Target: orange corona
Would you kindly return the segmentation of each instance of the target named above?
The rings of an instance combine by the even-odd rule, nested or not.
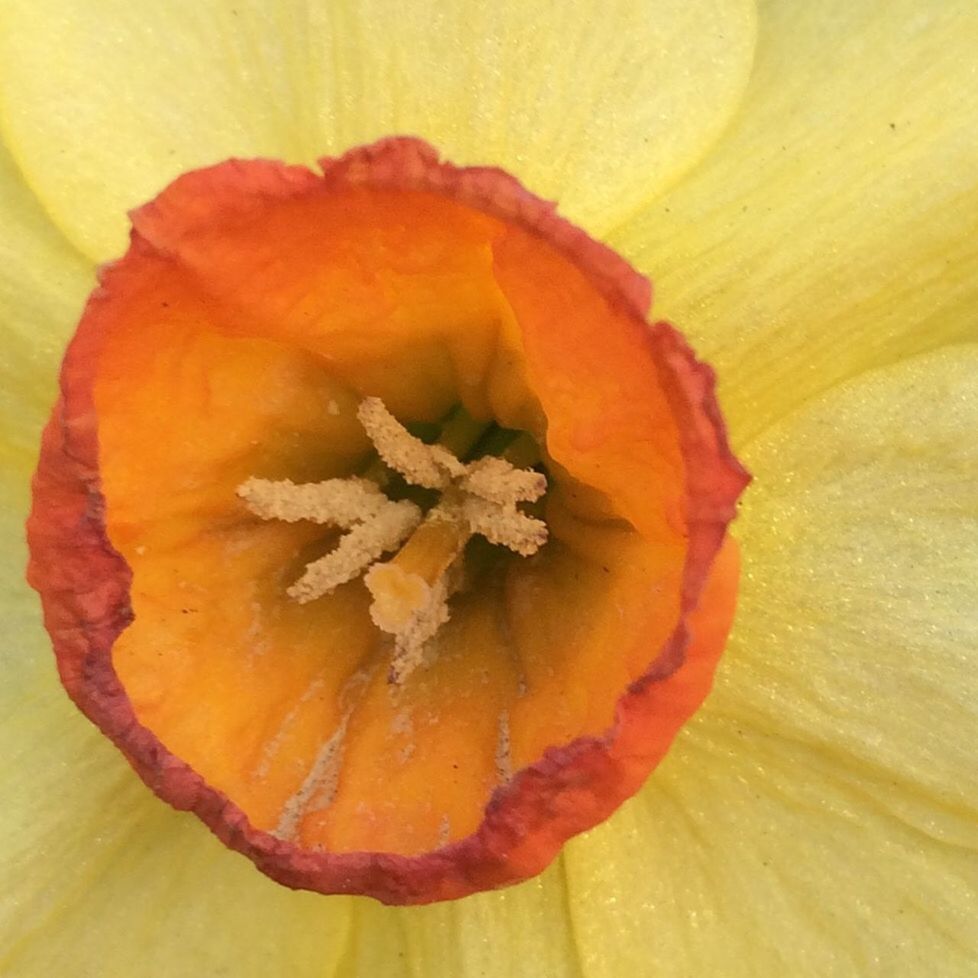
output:
[[[738,559],[726,532],[747,476],[728,450],[709,372],[668,324],[648,324],[649,283],[498,169],[453,168],[417,139],[395,138],[322,163],[322,174],[270,162],[232,162],[185,175],[135,214],[127,256],[105,271],[64,360],[61,398],[45,434],[30,525],[32,583],[40,590],[65,687],[164,800],[197,813],[222,839],[282,883],[327,892],[365,893],[389,902],[428,902],[507,884],[541,871],[568,837],[605,818],[640,786],[709,689],[734,608]],[[451,522],[420,533],[437,500],[400,483],[396,464],[378,481],[392,506],[405,499],[418,513],[353,574],[294,601],[288,590],[342,539],[337,520],[263,518],[238,490],[256,482],[314,486],[379,472],[385,457],[365,428],[362,405],[378,402],[404,430],[439,432],[462,411],[473,434],[451,445],[453,465],[499,455],[488,432],[505,432],[533,447],[522,470],[534,485],[505,503],[512,518],[543,529],[517,554]],[[403,612],[407,571],[432,586],[451,565],[459,571],[435,626],[417,644],[409,669],[391,669],[397,626],[379,627]]]

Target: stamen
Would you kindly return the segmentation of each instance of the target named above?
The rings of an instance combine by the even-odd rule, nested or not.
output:
[[[305,520],[348,528],[359,522],[376,518],[391,502],[373,482],[361,478],[333,479],[319,483],[297,485],[290,480],[275,481],[251,478],[237,488],[237,495],[245,501],[251,511],[262,518],[294,522]]]
[[[502,458],[516,468],[525,469],[536,465],[540,460],[539,448],[535,440],[526,433],[522,433],[503,450],[499,453]]]
[[[527,516],[516,509],[515,504],[500,505],[479,496],[468,496],[462,504],[462,515],[471,532],[480,534],[492,543],[502,545],[525,557],[532,556],[546,541],[549,534],[546,525],[542,520]]]
[[[462,581],[456,564],[450,571],[437,580],[433,586],[425,585],[427,600],[400,627],[382,630],[391,632],[395,637],[394,651],[390,665],[388,678],[391,683],[402,684],[422,662],[427,643],[450,618],[448,600]],[[381,627],[374,616],[371,606],[372,619]]]
[[[452,478],[464,474],[465,468],[447,449],[426,444],[412,435],[393,417],[379,398],[366,398],[358,408],[358,417],[380,456],[386,464],[399,473],[411,484],[430,489],[442,489],[448,486]]]
[[[472,449],[492,426],[490,423],[478,420],[469,414],[463,407],[459,405],[446,421],[436,442],[453,454],[456,458],[463,459]]]
[[[509,505],[519,501],[535,501],[543,496],[546,491],[546,479],[543,474],[530,470],[517,469],[504,459],[491,456],[487,456],[471,464],[460,481],[460,488],[491,503]]]
[[[309,520],[347,530],[333,551],[308,565],[302,577],[287,590],[289,596],[304,604],[365,573],[364,581],[373,598],[369,615],[378,628],[395,638],[389,680],[400,684],[421,664],[427,644],[450,618],[448,601],[462,583],[462,553],[475,533],[522,556],[531,556],[547,541],[547,524],[518,510],[518,504],[538,501],[548,488],[545,476],[530,469],[516,468],[516,459],[532,465],[538,458],[536,446],[528,437],[517,438],[505,452],[506,458],[487,456],[466,465],[447,446],[464,455],[489,427],[460,410],[447,422],[439,444],[429,445],[414,436],[390,413],[379,398],[366,398],[358,408],[358,417],[384,463],[413,485],[442,491],[442,498],[423,518],[420,508],[410,501],[394,502],[381,492],[383,466],[376,462],[368,472],[377,478],[334,479],[307,485],[250,478],[237,489],[251,511],[263,518],[288,521]],[[388,562],[378,563],[381,556],[404,545]]]
[[[406,539],[421,520],[421,510],[410,501],[391,502],[387,500],[388,505],[367,523],[361,523],[342,536],[337,546],[330,553],[308,565],[302,577],[286,591],[288,595],[302,604],[332,592],[336,587],[357,577],[384,554],[396,548]]]

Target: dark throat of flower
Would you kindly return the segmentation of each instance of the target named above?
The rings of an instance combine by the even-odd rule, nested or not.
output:
[[[370,617],[379,630],[393,639],[388,681],[400,685],[422,664],[440,628],[449,620],[452,595],[473,585],[484,562],[466,548],[477,537],[527,558],[544,546],[548,535],[539,504],[547,489],[547,476],[531,467],[539,462],[538,447],[530,435],[505,431],[472,418],[461,406],[451,413],[431,444],[413,434],[391,414],[379,398],[369,396],[360,403],[356,414],[377,452],[360,475],[305,484],[250,478],[236,490],[253,514],[268,520],[311,521],[344,531],[333,550],[307,565],[303,574],[286,592],[299,604],[313,601],[362,575],[371,596]],[[524,512],[523,506],[535,507],[535,512]]]

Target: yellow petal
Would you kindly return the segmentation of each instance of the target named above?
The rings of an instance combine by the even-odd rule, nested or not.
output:
[[[739,527],[744,563],[738,621],[713,694],[637,801],[565,854],[572,911],[585,964],[596,976],[681,974],[764,975],[967,975],[978,958],[978,804],[974,747],[978,740],[978,493],[978,345],[966,345],[912,359],[839,387],[774,428],[746,454],[755,476]],[[613,926],[632,936],[609,959],[607,936]]]
[[[40,427],[55,397],[55,373],[62,349],[93,281],[91,265],[67,243],[39,206],[3,145],[0,146],[0,340],[0,467],[5,473],[17,469],[25,479],[36,455]]]
[[[590,978],[671,978],[675,976],[842,978],[860,976],[972,978],[978,947],[974,934],[976,853],[931,838],[926,827],[907,824],[876,783],[787,740],[712,719],[684,735],[646,790],[606,823],[567,847],[568,894],[583,974]]]
[[[817,3],[771,0],[761,10],[756,67],[738,119],[702,166],[640,217],[612,234],[612,243],[626,252],[657,284],[657,314],[673,319],[720,372],[722,398],[737,438],[742,441],[797,404],[842,378],[958,338],[978,338],[978,132],[973,113],[978,100],[978,7],[970,0],[821,0]]]
[[[544,978],[581,978],[561,865],[557,863],[536,879],[505,890],[478,894],[463,900],[424,907],[400,908],[383,907],[365,900],[357,901],[352,939],[337,978],[506,978],[526,975]]]
[[[756,476],[739,525],[745,554],[734,655],[728,657],[712,699],[713,708],[769,730],[783,731],[812,745],[845,752],[896,775],[940,803],[958,806],[978,818],[974,745],[978,740],[978,441],[978,344],[963,344],[871,373],[827,394],[776,427],[746,450],[746,463]]]
[[[202,4],[190,0],[134,5],[126,0],[8,0],[0,33],[0,115],[17,156],[45,205],[78,246],[100,260],[120,252],[124,242],[124,211],[150,197],[180,171],[235,155],[264,155],[305,162],[391,132],[425,136],[456,162],[502,164],[539,194],[560,198],[565,213],[597,232],[622,219],[700,157],[731,117],[745,86],[753,50],[754,18],[751,0],[583,0],[567,5],[544,0],[391,3],[387,0],[360,0],[311,4],[290,0],[224,0]]]

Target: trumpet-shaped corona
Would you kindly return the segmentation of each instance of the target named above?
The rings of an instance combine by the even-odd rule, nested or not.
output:
[[[329,892],[366,893],[390,902],[428,902],[515,882],[542,870],[569,836],[599,822],[639,787],[707,692],[733,611],[738,559],[725,531],[747,476],[729,452],[711,376],[668,323],[648,323],[648,282],[500,170],[453,168],[416,139],[391,139],[322,163],[322,174],[268,162],[233,162],[184,176],[134,215],[129,254],[105,271],[63,364],[62,401],[48,426],[35,486],[30,577],[42,594],[64,684],[81,708],[116,742],[152,789],[174,805],[193,810],[224,840],[284,884]]]

